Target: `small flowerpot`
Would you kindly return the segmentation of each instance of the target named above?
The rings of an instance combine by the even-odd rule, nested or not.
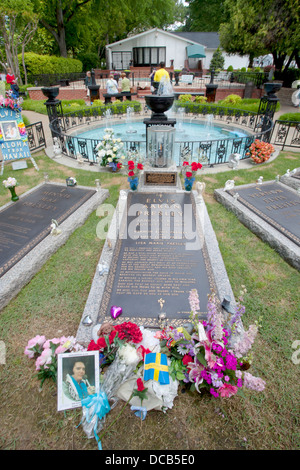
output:
[[[15,191],[15,187],[9,187],[8,189],[10,190],[11,194],[11,200],[14,201],[18,201],[19,199],[19,198],[16,193]]]

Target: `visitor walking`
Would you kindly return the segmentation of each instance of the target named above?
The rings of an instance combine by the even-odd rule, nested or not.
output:
[[[90,96],[90,91],[88,87],[91,85],[92,85],[92,81],[91,72],[89,71],[86,72],[86,78],[85,76],[84,82],[86,89],[87,96]]]

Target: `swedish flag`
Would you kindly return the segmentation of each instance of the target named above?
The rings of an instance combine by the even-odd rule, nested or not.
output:
[[[144,362],[144,381],[152,379],[159,382],[161,384],[169,384],[169,378],[167,358],[166,354],[156,353],[149,353],[145,355]]]

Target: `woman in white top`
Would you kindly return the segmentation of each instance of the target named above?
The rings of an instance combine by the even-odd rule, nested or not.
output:
[[[119,92],[118,88],[118,84],[115,79],[114,81],[113,75],[110,75],[106,85],[107,93],[111,94],[115,94]]]

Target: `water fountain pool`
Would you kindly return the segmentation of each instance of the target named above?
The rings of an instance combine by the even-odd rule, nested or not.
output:
[[[209,149],[212,154],[217,144],[213,141],[222,141],[227,149],[223,161],[228,161],[228,157],[232,152],[232,145],[226,145],[226,141],[231,144],[233,139],[239,139],[251,136],[251,133],[239,128],[223,125],[216,125],[213,121],[213,115],[206,116],[205,120],[196,122],[190,119],[186,120],[183,112],[176,121],[175,130],[176,128],[175,140],[175,147],[174,164],[181,165],[183,159],[198,160],[200,156],[205,156],[205,150]],[[137,120],[128,113],[125,122],[114,121],[113,119],[105,120],[105,125],[76,134],[77,138],[92,139],[102,140],[106,127],[113,128],[115,138],[119,138],[125,143],[136,143],[142,156],[146,154],[146,131],[145,124],[141,121]]]

